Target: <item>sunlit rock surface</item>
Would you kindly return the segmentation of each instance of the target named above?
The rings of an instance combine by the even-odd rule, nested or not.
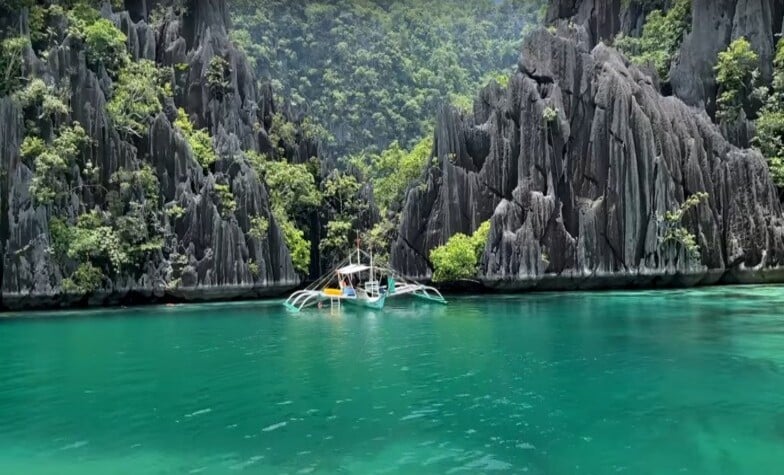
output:
[[[472,233],[483,220],[492,219],[491,233],[480,265],[480,277],[486,285],[505,288],[576,288],[706,284],[720,282],[755,282],[784,280],[784,222],[781,205],[762,156],[755,151],[736,148],[725,139],[703,110],[690,107],[676,97],[663,97],[654,81],[601,42],[594,46],[593,34],[575,22],[558,22],[557,31],[541,29],[526,39],[517,70],[506,89],[491,85],[480,93],[472,114],[462,115],[447,108],[439,115],[434,148],[438,164],[429,170],[426,184],[409,192],[398,236],[392,251],[392,264],[405,273],[426,278],[432,274],[427,259],[430,250],[458,232]],[[678,242],[662,242],[661,217],[694,193],[705,191],[709,200],[686,214],[682,224],[696,235],[701,255],[692,258]]]

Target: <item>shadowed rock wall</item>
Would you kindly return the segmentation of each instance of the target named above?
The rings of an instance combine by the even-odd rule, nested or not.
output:
[[[105,108],[111,93],[112,79],[102,70],[96,72],[87,67],[83,46],[69,39],[51,48],[44,60],[29,49],[26,53],[27,74],[68,89],[72,112],[66,122],[79,121],[93,142],[84,158],[99,167],[101,184],[108,188],[111,175],[120,169],[137,170],[145,163],[152,165],[160,182],[161,203],[178,203],[186,212],[180,217],[166,217],[162,224],[165,246],[151,258],[140,272],[122,272],[104,282],[101,289],[89,298],[90,304],[109,304],[127,301],[148,301],[161,298],[200,299],[266,295],[297,285],[299,281],[279,228],[270,212],[267,191],[245,159],[242,150],[270,151],[272,145],[267,135],[276,106],[268,89],[260,91],[245,58],[227,39],[228,22],[225,2],[198,0],[189,3],[186,12],[169,11],[156,27],[146,22],[156,1],[126,1],[127,11],[113,13],[106,4],[101,15],[111,19],[127,36],[131,57],[153,60],[160,68],[171,66],[174,96],[153,122],[144,138],[124,138],[113,127]],[[61,282],[73,271],[73,262],[58,262],[52,257],[49,224],[51,217],[72,218],[106,204],[106,195],[97,189],[82,188],[75,182],[69,196],[49,206],[35,205],[29,193],[33,171],[19,159],[19,146],[26,132],[19,108],[10,97],[0,98],[0,165],[4,173],[0,178],[0,235],[2,300],[0,306],[10,308],[60,305],[82,301],[82,297],[62,294]],[[220,160],[210,169],[204,169],[193,156],[183,137],[172,125],[178,107],[184,108],[196,126],[209,128]],[[206,79],[208,65],[215,54],[228,61],[230,91],[220,97],[211,94]],[[216,182],[229,184],[238,204],[235,213],[222,213],[213,187]],[[315,154],[315,145],[303,141],[286,145],[291,160],[302,161]],[[268,234],[261,238],[249,236],[250,219],[256,215],[269,219]],[[258,267],[251,272],[251,261]]]

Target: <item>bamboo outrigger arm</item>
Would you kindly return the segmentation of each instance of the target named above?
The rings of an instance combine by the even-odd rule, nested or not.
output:
[[[386,299],[399,296],[410,295],[429,302],[444,304],[448,303],[437,289],[408,278],[388,267],[381,267],[374,265],[373,256],[357,248],[357,262],[351,262],[353,252],[330,271],[305,288],[292,293],[284,303],[285,308],[295,313],[329,299],[331,307],[339,306],[344,302],[379,309],[383,308]],[[358,280],[361,273],[368,273],[369,277],[362,286],[353,287],[352,280]],[[387,279],[387,286],[381,286],[376,276]],[[361,262],[363,257],[369,258],[370,266]]]

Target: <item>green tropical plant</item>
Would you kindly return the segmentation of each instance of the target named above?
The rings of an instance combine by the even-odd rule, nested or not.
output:
[[[251,218],[250,225],[250,229],[248,234],[253,237],[260,240],[265,238],[267,234],[269,227],[269,222],[265,217],[256,216]]]
[[[0,40],[0,97],[11,94],[19,88],[23,83],[22,67],[23,63],[23,52],[29,43],[29,38],[22,36],[13,36]]]
[[[773,80],[770,88],[760,92],[759,97],[765,97],[765,101],[756,121],[756,134],[752,142],[760,151],[766,159],[774,182],[780,189],[784,189],[784,40],[779,39],[773,63]]]
[[[82,32],[85,43],[88,63],[94,66],[103,65],[110,74],[115,76],[125,65],[129,59],[126,47],[127,38],[125,34],[116,27],[113,22],[103,18],[99,18],[85,27]]]
[[[486,221],[470,236],[460,233],[453,235],[446,243],[431,250],[429,258],[433,268],[433,282],[455,281],[472,278],[476,276],[478,262],[486,245],[490,229],[490,221]]]
[[[224,96],[230,93],[232,89],[231,85],[229,81],[230,77],[230,67],[228,62],[223,57],[216,55],[211,58],[208,66],[207,75],[207,83],[211,96],[218,100],[222,100]]]
[[[67,278],[63,279],[61,286],[64,293],[77,294],[87,294],[99,289],[105,277],[100,269],[88,262],[79,265],[75,271]]]
[[[226,218],[236,210],[237,205],[234,194],[232,193],[231,188],[228,184],[220,184],[216,183],[213,188],[219,200],[220,207],[223,213],[223,217]]]
[[[670,8],[665,11],[661,9],[653,10],[647,15],[641,37],[636,37],[620,35],[614,40],[614,46],[627,55],[630,60],[639,65],[652,65],[662,79],[668,79],[671,62],[676,54],[691,21],[691,0],[674,0]]]
[[[308,272],[310,264],[310,241],[305,239],[304,232],[296,227],[294,223],[278,208],[273,210],[276,221],[281,230],[286,246],[290,252],[294,268],[299,272],[304,274]]]
[[[687,252],[693,258],[699,258],[700,254],[700,249],[695,235],[681,224],[686,213],[708,199],[709,195],[705,192],[698,192],[691,195],[681,204],[676,208],[666,212],[660,221],[665,229],[661,240],[662,244],[669,242],[675,242],[681,244]]]
[[[743,109],[749,112],[755,83],[759,76],[759,58],[752,48],[750,42],[742,37],[735,40],[723,51],[718,54],[718,60],[715,67],[717,84],[719,88],[719,95],[717,101],[717,116],[722,120],[735,120]]]
[[[30,192],[37,204],[50,204],[58,194],[69,190],[67,177],[68,173],[76,163],[82,149],[89,141],[87,134],[77,121],[71,126],[64,126],[60,128],[51,145],[47,147],[42,147],[43,140],[36,137],[26,137],[21,146],[20,151],[25,159],[33,161],[33,176],[30,188]]]
[[[219,159],[213,147],[212,138],[207,129],[196,129],[183,108],[179,108],[177,117],[174,124],[180,131],[183,135],[190,147],[195,159],[203,168],[208,169]]]
[[[117,130],[126,135],[140,137],[146,135],[155,116],[163,110],[162,99],[170,95],[170,91],[165,82],[166,78],[165,72],[157,68],[154,62],[147,60],[141,60],[137,62],[129,62],[119,73],[119,79],[115,84],[113,97],[107,106],[107,110]]]

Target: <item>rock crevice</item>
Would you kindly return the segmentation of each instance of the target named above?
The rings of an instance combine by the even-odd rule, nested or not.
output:
[[[601,42],[594,46],[593,31],[563,21],[554,33],[539,29],[526,39],[517,70],[506,90],[487,89],[480,94],[473,116],[463,117],[453,111],[441,112],[437,128],[437,166],[429,172],[426,187],[410,191],[404,208],[398,241],[392,248],[392,265],[410,275],[427,279],[432,272],[423,256],[457,232],[472,233],[484,220],[491,220],[490,236],[481,260],[479,275],[486,285],[503,288],[566,288],[689,285],[723,282],[765,282],[784,278],[784,217],[763,157],[756,151],[737,148],[728,142],[706,114],[675,97],[662,97],[654,80]],[[683,225],[696,236],[700,256],[692,256],[681,243],[663,240],[662,217],[697,192],[707,192],[709,199],[684,215]],[[476,148],[468,142],[481,131],[490,145]],[[486,150],[486,156],[468,161],[465,150]]]
[[[133,60],[152,60],[160,70],[170,70],[173,94],[142,137],[125,137],[114,128],[106,107],[114,87],[112,78],[104,70],[87,67],[84,47],[68,37],[39,58],[30,48],[25,59],[29,77],[41,77],[57,87],[67,87],[72,108],[66,122],[79,121],[92,141],[83,159],[99,168],[101,188],[109,188],[112,175],[120,169],[137,170],[148,164],[158,177],[161,206],[181,206],[182,216],[162,216],[163,248],[150,257],[140,270],[125,270],[106,277],[99,290],[88,297],[64,294],[62,285],[77,263],[54,259],[49,224],[54,216],[72,220],[84,213],[107,206],[107,194],[75,185],[69,195],[48,206],[35,203],[29,193],[33,172],[19,157],[19,148],[26,131],[21,111],[11,97],[0,98],[0,167],[4,172],[0,179],[0,249],[2,256],[0,275],[3,308],[17,308],[83,304],[109,304],[138,301],[248,297],[277,293],[300,283],[280,229],[271,213],[267,190],[244,156],[245,150],[268,152],[272,146],[267,137],[275,107],[270,90],[258,90],[245,56],[229,41],[226,2],[203,0],[189,3],[183,12],[169,8],[155,26],[148,22],[157,1],[125,1],[128,11],[112,12],[107,3],[100,14],[114,22],[127,38],[127,49]],[[219,160],[208,169],[199,164],[181,132],[173,124],[178,106],[184,109],[196,128],[208,128]],[[216,55],[226,61],[228,92],[219,96],[211,91],[207,79],[209,64]],[[237,204],[234,212],[224,211],[214,189],[216,183],[228,184]],[[253,217],[268,219],[267,236],[252,236],[249,231]],[[299,152],[315,155],[313,144],[286,144],[299,161]]]

